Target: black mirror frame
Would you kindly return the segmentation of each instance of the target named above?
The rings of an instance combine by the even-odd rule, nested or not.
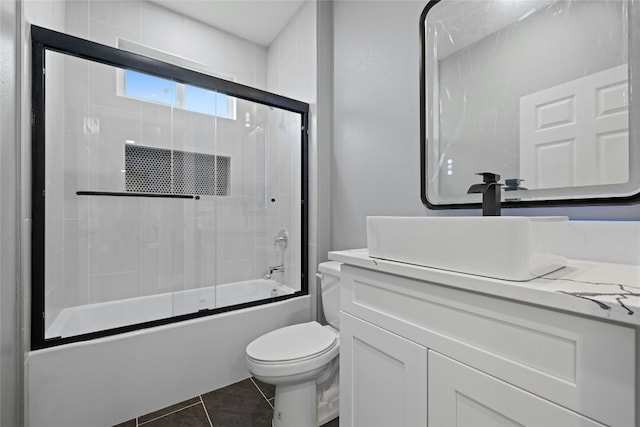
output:
[[[429,209],[434,210],[457,209],[482,209],[482,203],[459,203],[435,204],[428,199],[427,188],[427,147],[426,94],[426,32],[425,25],[428,12],[439,3],[446,0],[429,0],[422,12],[419,21],[419,76],[420,98],[420,184],[422,203]],[[602,205],[631,205],[640,203],[640,187],[637,193],[629,196],[564,199],[509,201],[502,202],[502,208],[560,207]],[[632,110],[630,102],[630,115]]]

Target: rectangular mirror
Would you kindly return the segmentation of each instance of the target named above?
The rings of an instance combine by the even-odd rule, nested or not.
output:
[[[503,203],[508,207],[551,205],[636,203],[640,190],[640,175],[637,144],[639,121],[632,88],[640,86],[637,75],[638,61],[638,12],[633,1],[584,0],[436,0],[428,3],[421,17],[421,96],[422,200],[429,208],[479,207],[481,194],[466,194],[470,186],[483,180],[475,173],[492,172],[501,175]]]

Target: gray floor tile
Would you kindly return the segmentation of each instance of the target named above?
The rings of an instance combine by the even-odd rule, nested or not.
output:
[[[170,406],[139,417],[138,420],[139,423],[143,423],[162,416],[181,409],[185,408],[201,401],[198,396],[190,399]]]
[[[267,399],[271,399],[275,397],[275,385],[267,384],[256,379],[257,378],[252,378],[255,383],[265,396]]]
[[[273,414],[273,410],[250,379],[247,379],[218,390],[213,391],[201,396],[204,402],[212,422],[215,427],[271,427],[271,421]]]
[[[133,419],[117,425],[112,427],[135,427],[137,426],[136,421],[137,420]]]
[[[197,404],[148,422],[140,425],[146,427],[212,427],[208,419],[202,403]]]

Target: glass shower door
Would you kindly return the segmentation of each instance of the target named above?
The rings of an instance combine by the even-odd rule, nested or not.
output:
[[[182,69],[180,80],[163,74],[165,64],[84,41],[85,47],[75,38],[74,52],[44,48],[34,36],[34,110],[36,114],[33,141],[34,164],[32,277],[32,340],[35,348],[98,337],[259,304],[305,293],[305,251],[306,104]],[[125,55],[134,66],[154,70],[144,72],[118,62]],[[96,51],[104,52],[110,59],[93,59]],[[200,83],[190,85],[185,77],[191,77]],[[215,89],[216,84],[226,89],[225,93]]]

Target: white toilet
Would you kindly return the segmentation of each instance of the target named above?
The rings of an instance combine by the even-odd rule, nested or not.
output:
[[[247,367],[254,377],[263,382],[275,385],[275,393],[274,414],[272,422],[273,427],[315,427],[323,424],[338,416],[339,402],[338,389],[339,322],[340,262],[326,262],[319,265],[322,295],[323,310],[329,325],[323,326],[314,321],[285,327],[270,332],[257,338],[246,347]]]

